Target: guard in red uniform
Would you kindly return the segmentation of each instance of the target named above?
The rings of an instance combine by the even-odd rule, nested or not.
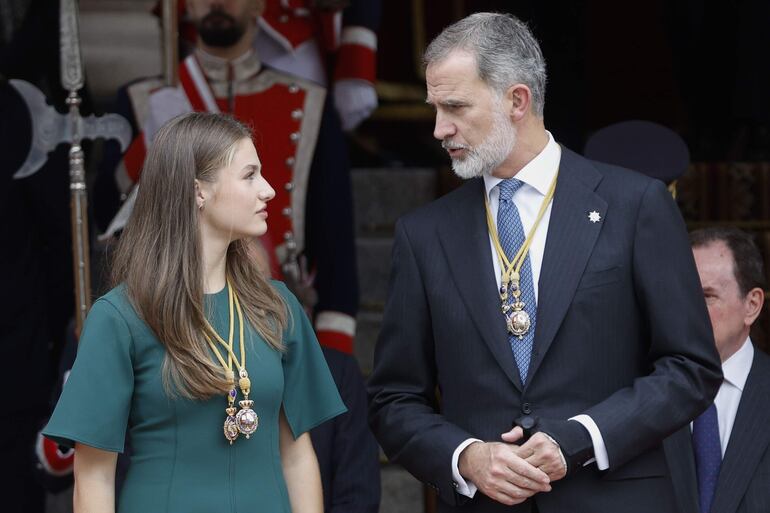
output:
[[[322,344],[351,353],[358,300],[351,191],[347,150],[338,115],[330,102],[325,102],[326,90],[321,84],[265,66],[252,46],[263,3],[256,0],[236,0],[231,2],[188,0],[187,11],[198,32],[197,49],[183,60],[179,69],[180,85],[176,88],[163,88],[160,79],[149,79],[132,84],[119,94],[117,110],[133,120],[136,138],[124,156],[109,147],[95,189],[94,207],[99,227],[103,232],[118,209],[121,194],[127,195],[138,178],[146,149],[158,127],[170,117],[190,110],[226,112],[254,126],[255,144],[263,163],[263,173],[276,191],[276,198],[269,205],[269,230],[262,241],[270,256],[273,275],[287,282],[313,313],[317,335]]]
[[[272,67],[303,77],[329,87],[332,100],[341,119],[344,130],[352,130],[377,107],[377,97],[374,87],[376,70],[377,30],[381,12],[380,0],[266,0],[265,10],[258,22],[260,29],[254,41],[255,47],[263,60]]]

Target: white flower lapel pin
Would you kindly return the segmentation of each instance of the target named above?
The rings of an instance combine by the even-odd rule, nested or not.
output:
[[[601,214],[597,211],[593,211],[589,212],[587,216],[590,222],[593,223],[597,223],[601,221],[602,219]]]

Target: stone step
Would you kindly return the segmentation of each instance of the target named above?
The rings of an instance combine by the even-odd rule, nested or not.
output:
[[[360,301],[361,308],[368,309],[381,309],[384,305],[386,299],[387,289],[391,268],[391,255],[393,243],[392,237],[371,237],[359,236],[356,240]]]
[[[352,181],[356,232],[360,234],[391,234],[396,221],[401,216],[418,207],[431,201],[436,197],[438,183],[436,170],[429,168],[355,168],[351,172]]]
[[[404,469],[397,465],[387,464],[382,467],[381,472],[382,495],[379,513],[420,513],[425,511],[424,500],[424,488],[421,482],[416,479]]]

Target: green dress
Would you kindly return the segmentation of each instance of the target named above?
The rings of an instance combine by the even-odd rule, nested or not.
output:
[[[129,303],[123,287],[117,287],[95,302],[84,326],[75,363],[44,434],[62,444],[70,446],[77,442],[108,451],[123,452],[127,428],[130,437],[131,463],[119,500],[118,513],[218,513],[291,512],[288,495],[282,471],[279,448],[279,413],[282,406],[294,437],[345,411],[311,326],[300,304],[282,283],[274,282],[288,306],[290,320],[284,335],[285,352],[281,353],[271,348],[250,326],[246,326],[246,365],[252,384],[250,398],[259,417],[259,427],[248,441],[242,434],[231,446],[223,435],[226,401],[225,394],[203,401],[168,397],[163,386],[162,371],[165,349]],[[226,341],[228,330],[228,294],[226,289],[205,297],[209,321]],[[236,325],[234,350],[239,354],[238,331]]]

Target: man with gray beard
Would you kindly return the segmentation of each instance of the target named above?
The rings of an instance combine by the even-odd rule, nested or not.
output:
[[[477,13],[445,29],[425,50],[427,101],[437,110],[434,134],[450,156],[455,173],[468,181],[461,188],[401,219],[397,225],[390,290],[369,386],[371,426],[387,455],[437,491],[441,511],[498,512],[676,512],[676,508],[660,441],[703,411],[711,403],[721,380],[719,361],[683,221],[664,184],[629,170],[587,160],[558,145],[544,125],[546,66],[538,44],[524,23],[509,15]]]

